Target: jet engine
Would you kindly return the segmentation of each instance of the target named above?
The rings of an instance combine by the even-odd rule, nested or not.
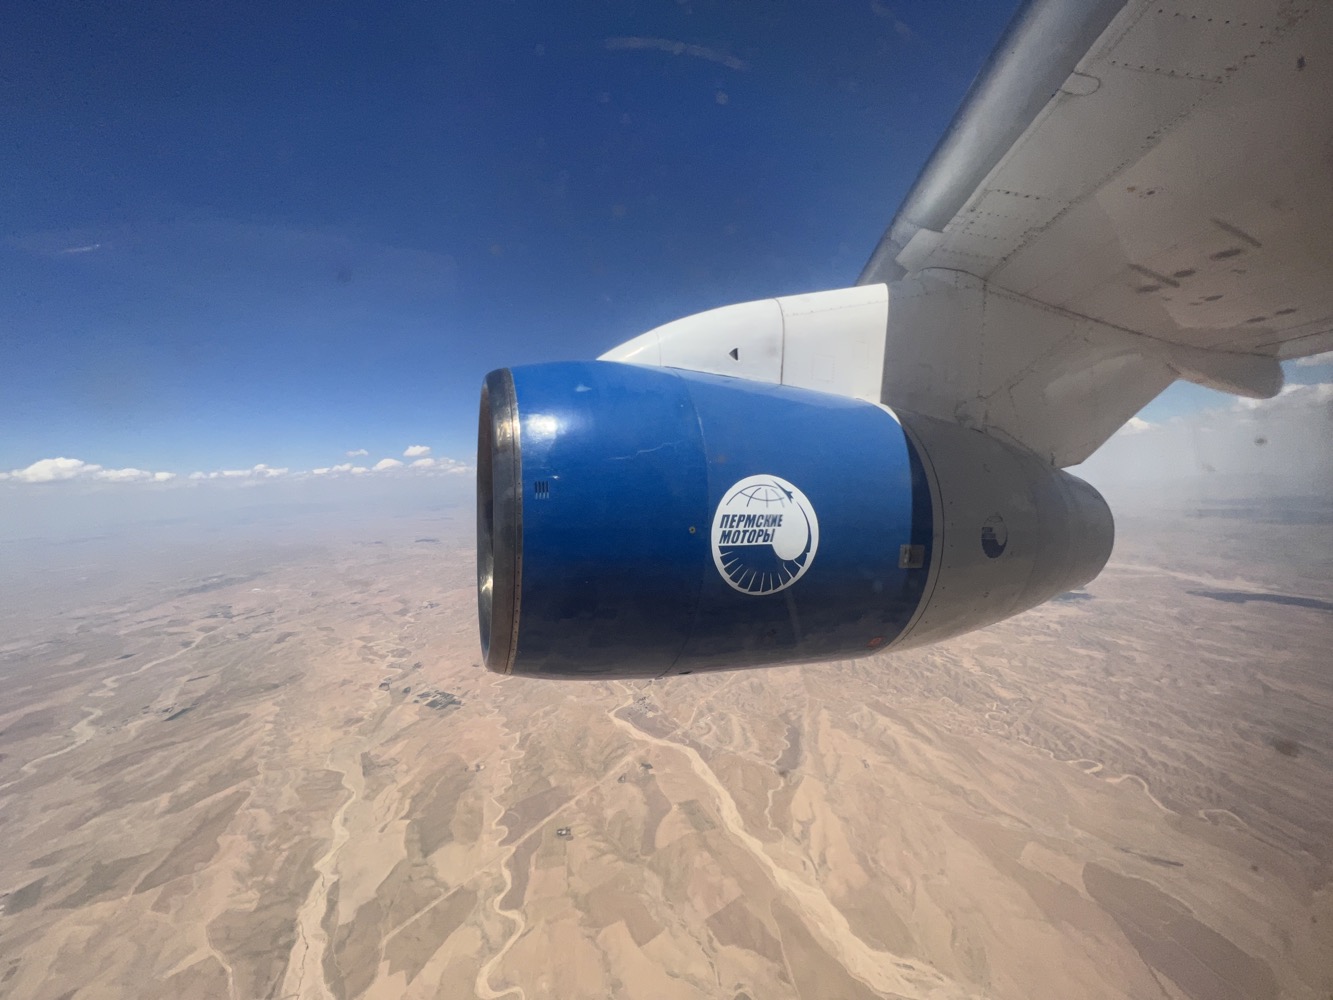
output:
[[[784,663],[843,659],[938,641],[1010,616],[1093,579],[1108,560],[1114,536],[1110,511],[1094,488],[1025,451],[970,429],[841,395],[683,370],[596,361],[544,364],[496,370],[485,378],[479,414],[477,505],[478,612],[486,667],[500,673],[563,678],[649,677]]]

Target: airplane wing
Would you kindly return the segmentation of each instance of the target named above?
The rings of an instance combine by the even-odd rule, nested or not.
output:
[[[1316,0],[1032,0],[1016,16],[862,273],[859,285],[888,284],[890,292],[882,401],[972,427],[1030,448],[1058,467],[1079,463],[1177,377],[1255,398],[1275,395],[1282,386],[1280,360],[1333,349],[1333,4]]]

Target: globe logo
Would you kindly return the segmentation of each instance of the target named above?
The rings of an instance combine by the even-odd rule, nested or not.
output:
[[[818,521],[813,507],[806,496],[790,482],[772,475],[757,475],[742,479],[725,492],[713,519],[711,538],[714,562],[720,574],[733,589],[749,595],[766,595],[781,591],[792,585],[807,571],[817,551],[819,538]]]

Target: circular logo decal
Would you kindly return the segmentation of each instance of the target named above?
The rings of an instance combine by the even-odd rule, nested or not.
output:
[[[711,535],[713,558],[718,571],[732,588],[745,594],[766,595],[786,589],[804,574],[815,557],[819,539],[818,521],[813,507],[805,495],[790,482],[772,475],[756,475],[740,480],[725,493],[714,516]]]
[[[992,559],[997,558],[1004,552],[1007,545],[1007,528],[1001,515],[995,514],[986,519],[983,523],[981,530],[981,545],[986,556]]]

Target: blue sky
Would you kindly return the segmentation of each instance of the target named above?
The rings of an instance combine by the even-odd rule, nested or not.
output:
[[[485,371],[508,364],[592,355],[672,317],[730,302],[851,283],[1008,19],[1012,3],[611,3],[236,4],[30,4],[9,15],[0,53],[7,140],[0,149],[0,427],[0,469],[61,455],[118,468],[327,467],[355,448],[393,457],[415,442],[464,458],[473,450],[476,396]]]
[[[470,461],[477,394],[483,373],[501,365],[592,355],[657,324],[713,305],[851,284],[1010,16],[1013,3],[612,3],[221,4],[27,4],[8,13],[0,50],[0,94],[6,126],[0,165],[0,470],[62,455],[111,468],[189,471],[266,466],[299,470],[394,456],[416,443]],[[1160,417],[1218,403],[1216,393],[1181,386],[1144,411]]]

